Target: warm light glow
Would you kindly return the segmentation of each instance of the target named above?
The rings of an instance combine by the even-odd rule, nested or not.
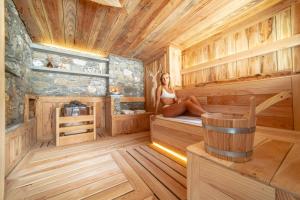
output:
[[[99,53],[93,53],[95,52],[81,50],[74,48],[68,48],[61,46],[56,45],[47,43],[38,43],[41,45],[47,46],[60,49],[71,51],[75,52],[80,53],[88,54],[94,56],[106,57],[106,54],[104,53],[100,53],[100,50]]]
[[[157,143],[153,142],[153,145],[167,152],[180,159],[186,162],[187,162],[187,158],[186,157],[175,152]]]

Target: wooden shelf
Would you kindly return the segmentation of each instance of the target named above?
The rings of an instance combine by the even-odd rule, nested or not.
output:
[[[105,58],[95,54],[87,53],[82,52],[74,51],[67,49],[50,46],[38,44],[31,43],[33,44],[30,45],[31,49],[44,52],[50,52],[55,54],[71,56],[77,58],[82,58],[92,60],[94,60],[98,62],[107,62],[110,60],[107,58]]]
[[[74,71],[70,71],[62,69],[56,68],[39,67],[32,67],[31,65],[30,69],[37,71],[47,72],[54,73],[58,73],[74,75],[92,76],[97,77],[101,77],[108,78],[109,76],[109,74],[98,74],[86,72]]]

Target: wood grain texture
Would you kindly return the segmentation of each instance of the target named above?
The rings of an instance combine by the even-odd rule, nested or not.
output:
[[[0,113],[6,113],[5,112],[5,10],[4,1],[1,1],[0,4],[0,56],[0,82],[1,80],[0,87]],[[0,116],[0,199],[4,198],[4,192],[5,166],[5,116],[6,115],[2,114]]]
[[[298,76],[293,76],[292,79],[292,83],[293,101],[294,105],[293,106],[293,112],[295,121],[294,124],[294,129],[296,130],[300,130],[300,120],[299,122],[300,117],[300,113],[299,109],[300,105],[300,94],[299,90],[300,84],[300,77]]]
[[[209,185],[211,187],[203,186],[208,189],[215,192],[211,194],[213,199],[218,199],[218,196],[227,195],[235,199],[282,199],[290,200],[299,198],[298,169],[296,166],[298,161],[296,157],[299,145],[288,142],[281,142],[283,141],[269,139],[256,135],[255,138],[253,158],[249,162],[243,163],[237,163],[221,160],[205,153],[203,143],[191,145],[188,149],[188,195],[198,196],[204,194],[208,191],[200,190],[192,184],[201,181]],[[224,179],[219,183],[220,176],[229,176],[225,185]],[[247,183],[247,187],[241,187],[247,179],[253,183]],[[246,197],[243,193],[247,191],[250,196]],[[235,188],[234,185],[238,182],[238,187],[240,189]],[[230,173],[237,173],[234,175],[232,174],[230,179]]]
[[[298,2],[293,4],[291,9],[292,25],[292,34],[294,35],[298,33],[300,33],[300,25],[299,27],[300,21],[300,3]],[[294,48],[293,49],[293,71],[295,72],[299,72],[300,70],[300,48],[299,46]]]
[[[75,199],[85,198],[90,199],[145,199],[153,194],[128,163],[116,150],[129,146],[139,145],[149,141],[149,133],[139,133],[128,136],[110,137],[104,140],[82,144],[60,147],[39,148],[32,150],[20,164],[6,179],[7,187],[7,199],[24,199],[24,197],[31,199],[38,199],[42,198],[53,199],[64,199],[68,198]],[[123,186],[122,190],[119,186]]]
[[[21,161],[31,148],[35,145],[37,141],[36,130],[36,119],[32,119],[29,121],[25,122],[18,127],[11,131],[7,132],[5,139],[5,149],[6,153],[5,170],[5,174],[8,175],[17,164]]]
[[[186,154],[186,147],[198,141],[199,142],[203,140],[203,135],[205,130],[202,127],[188,124],[185,124],[177,122],[166,120],[156,118],[152,118],[150,124],[151,122],[151,138],[152,142],[155,142],[167,147],[176,151],[178,151],[183,154]]]
[[[65,45],[68,47],[72,47],[74,44],[75,39],[76,21],[76,15],[77,9],[76,11],[77,5],[77,0],[63,0],[64,18],[64,27],[65,41]]]
[[[274,78],[249,81],[243,81],[228,83],[223,83],[187,88],[176,91],[177,96],[181,97],[194,96],[202,98],[207,98],[207,102],[202,103],[204,108],[211,112],[218,112],[232,114],[243,114],[248,111],[249,99],[251,95],[257,97],[257,104],[261,103],[265,99],[273,95],[283,91],[288,91],[297,94],[298,91],[292,92],[292,76],[285,76],[287,77]],[[274,105],[257,115],[257,125],[287,129],[293,129],[298,123],[294,115],[298,111],[294,112],[293,109],[298,109],[297,100],[293,100],[294,96],[287,100]],[[297,79],[298,75],[295,75],[295,80]],[[296,86],[299,83],[295,83]]]
[[[234,199],[268,199],[272,200],[275,199],[275,189],[269,186],[262,183],[256,181],[245,176],[241,176],[238,172],[227,169],[221,165],[216,164],[215,162],[196,155],[191,155],[198,161],[198,165],[195,163],[193,168],[187,168],[191,170],[189,173],[191,178],[196,178],[194,175],[198,174],[197,178],[213,187],[222,193],[226,194]],[[192,184],[191,186],[191,190],[195,190]],[[193,163],[188,162],[188,165]],[[242,191],[241,188],[245,188]],[[201,190],[198,190],[199,193]]]
[[[206,33],[208,29],[210,34],[214,34],[221,31],[225,25],[234,23],[240,17],[247,20],[247,15],[253,16],[250,11],[254,9],[261,11],[269,8],[279,2],[279,0],[275,0],[271,2],[264,0],[229,1],[205,0],[169,1],[165,0],[161,1],[149,0],[124,0],[118,1],[96,0],[91,1],[75,0],[53,1],[45,0],[41,1],[31,0],[26,1],[14,0],[17,7],[33,41],[59,45],[100,54],[114,53],[129,57],[134,57],[146,60],[153,57],[162,49],[172,43],[185,48],[194,44],[207,36]]]
[[[298,154],[299,154],[300,148],[299,144],[295,144],[292,148],[288,154],[286,158],[274,176],[271,182],[271,185],[282,189],[296,195],[298,197],[300,197],[299,182],[300,178],[299,177],[299,167],[299,162],[300,162]]]
[[[55,131],[56,125],[55,120],[56,116],[55,113],[55,109],[64,105],[70,102],[70,101],[77,100],[81,102],[90,106],[93,106],[94,102],[96,105],[96,127],[98,132],[103,132],[105,128],[105,97],[74,97],[70,96],[66,97],[58,96],[52,97],[54,96],[38,96],[36,103],[37,130],[37,135],[38,141],[47,141],[51,140],[55,138]]]
[[[42,0],[42,5],[48,27],[49,32],[52,40],[52,43],[55,44],[60,45],[65,44],[65,40],[64,23],[63,4],[63,1],[59,0]]]

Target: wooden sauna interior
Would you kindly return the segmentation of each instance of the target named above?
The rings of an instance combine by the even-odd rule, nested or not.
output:
[[[87,199],[174,200],[178,199],[207,200],[300,200],[300,0],[0,0],[0,199],[14,200],[25,199]],[[246,116],[249,109],[249,99],[254,96],[257,105],[277,94],[286,94],[285,99],[272,105],[256,115],[256,128],[250,161],[240,163],[215,157],[205,151],[207,129],[200,117],[182,116],[171,118],[155,115],[156,88],[160,85],[160,77],[163,72],[169,73],[177,98],[195,96],[208,113],[218,113],[237,116]],[[86,111],[78,116],[66,114],[66,105],[73,101],[80,102]]]

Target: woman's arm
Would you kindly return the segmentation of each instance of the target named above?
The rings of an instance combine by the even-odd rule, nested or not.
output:
[[[158,113],[158,110],[160,102],[160,98],[162,90],[162,88],[163,87],[159,86],[156,91],[156,95],[155,110],[155,115],[159,114]]]

